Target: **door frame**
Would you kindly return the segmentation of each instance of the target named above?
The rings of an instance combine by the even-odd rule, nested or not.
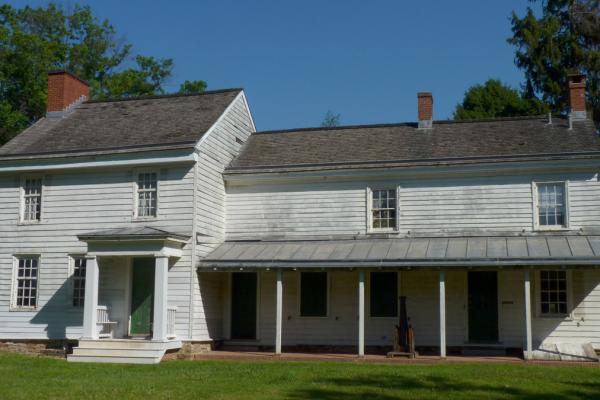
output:
[[[502,319],[503,321],[502,310],[502,303],[500,271],[496,270],[484,269],[474,271],[471,269],[465,270],[463,290],[464,300],[464,319],[465,323],[464,340],[464,345],[499,345],[504,343]],[[496,272],[497,308],[497,315],[498,323],[497,321],[498,341],[496,342],[471,342],[469,335],[469,284],[469,272]]]
[[[260,302],[261,294],[261,280],[262,276],[261,271],[257,270],[258,271],[245,271],[228,272],[227,289],[228,294],[227,299],[228,305],[227,309],[229,314],[228,317],[228,340],[232,340],[241,343],[247,342],[254,343],[261,340],[260,333],[260,310],[261,306]],[[233,294],[232,289],[232,275],[239,272],[240,273],[256,273],[256,311],[255,334],[255,339],[232,339],[233,304],[232,299]]]
[[[129,279],[128,292],[126,295],[128,302],[128,322],[127,333],[128,337],[141,338],[152,337],[153,333],[153,322],[154,316],[152,311],[151,320],[152,320],[149,334],[131,334],[132,310],[133,289],[134,281],[133,277],[134,275],[134,260],[137,258],[152,258],[150,257],[141,257],[130,257],[129,267]],[[154,296],[155,286],[152,286],[152,297],[154,303]],[[156,268],[155,264],[153,268]],[[152,309],[153,312],[153,306]]]

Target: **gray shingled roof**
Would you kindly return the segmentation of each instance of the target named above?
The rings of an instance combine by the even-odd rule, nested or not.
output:
[[[333,267],[346,268],[357,267],[376,268],[387,267],[394,268],[492,266],[599,265],[600,261],[600,236],[592,235],[536,235],[534,236],[497,236],[382,239],[291,241],[225,242],[201,261],[200,268],[312,268]]]
[[[172,146],[193,146],[216,121],[242,89],[229,89],[227,90],[206,92],[198,95],[172,95],[108,101],[91,101],[85,102],[63,117],[47,117],[43,118],[0,148],[0,159],[18,156],[63,153],[93,152],[120,149],[138,150],[139,149]]]
[[[456,121],[435,121],[431,130],[417,129],[416,124],[375,125],[331,128],[319,128],[256,133],[251,136],[240,155],[228,168],[228,173],[243,172],[255,169],[286,169],[358,164],[415,163],[426,161],[504,159],[508,157],[530,157],[536,155],[559,155],[600,152],[600,140],[592,121],[575,121],[573,130],[569,130],[567,119],[555,118],[550,126],[547,117],[504,118],[464,122]]]
[[[93,240],[119,240],[126,239],[130,240],[137,239],[175,239],[185,241],[189,240],[190,236],[182,234],[170,232],[164,230],[146,226],[137,226],[139,227],[119,228],[85,233],[78,235],[78,239],[86,241]]]

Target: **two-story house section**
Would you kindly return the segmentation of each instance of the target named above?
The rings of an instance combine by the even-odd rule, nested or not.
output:
[[[254,133],[224,174],[227,189],[225,242],[199,262],[199,277],[221,281],[221,301],[210,302],[210,314],[222,316],[207,321],[214,338],[230,345],[272,346],[278,354],[286,346],[345,346],[362,355],[372,347],[392,345],[401,302],[405,304],[417,349],[472,354],[484,350],[502,353],[511,349],[523,351],[525,358],[593,359],[600,346],[600,138],[584,107],[585,76],[570,76],[571,109],[566,118],[546,116],[466,121],[432,121],[433,100],[431,93],[418,93],[419,120],[415,123],[288,130]]]
[[[243,91],[239,89],[212,91],[196,95],[177,95],[88,102],[89,85],[67,72],[58,71],[48,74],[48,114],[0,149],[0,340],[81,339],[70,361],[159,362],[166,350],[180,347],[183,341],[209,340],[203,301],[196,272],[197,261],[223,240],[225,229],[225,190],[222,173],[255,129]]]

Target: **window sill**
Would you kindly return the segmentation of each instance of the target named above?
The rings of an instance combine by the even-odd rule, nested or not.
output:
[[[18,307],[12,306],[9,308],[9,312],[34,312],[38,311],[38,308],[36,307]]]
[[[534,229],[534,232],[568,232],[574,230],[568,227],[560,226],[553,227],[555,226],[547,226],[543,227],[538,227]]]
[[[132,217],[132,222],[143,222],[154,221],[158,219],[158,217],[134,217],[133,219]]]
[[[40,225],[42,222],[38,220],[39,221],[20,221],[16,224],[19,226],[25,226],[36,225]]]
[[[563,315],[558,314],[554,314],[546,315],[541,314],[536,316],[537,319],[544,320],[550,320],[569,321],[573,321],[574,319],[571,315],[567,314]]]
[[[365,233],[368,234],[399,234],[400,232],[399,230],[395,229],[370,229]]]

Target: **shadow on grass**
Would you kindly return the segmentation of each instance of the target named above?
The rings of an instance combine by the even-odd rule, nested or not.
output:
[[[556,390],[556,385],[551,388],[544,387],[540,382],[531,381],[527,386],[517,387],[509,381],[504,384],[495,382],[486,384],[483,378],[480,382],[458,378],[450,378],[434,375],[421,375],[417,377],[395,376],[386,376],[362,378],[358,377],[353,379],[348,378],[324,379],[314,381],[311,386],[296,390],[289,394],[289,399],[320,399],[325,400],[342,399],[356,400],[360,399],[381,400],[405,399],[457,398],[462,400],[477,399],[498,399],[541,400],[551,399],[556,400],[600,398],[600,383],[583,382],[579,383],[567,382],[553,383],[563,386],[561,390]]]

